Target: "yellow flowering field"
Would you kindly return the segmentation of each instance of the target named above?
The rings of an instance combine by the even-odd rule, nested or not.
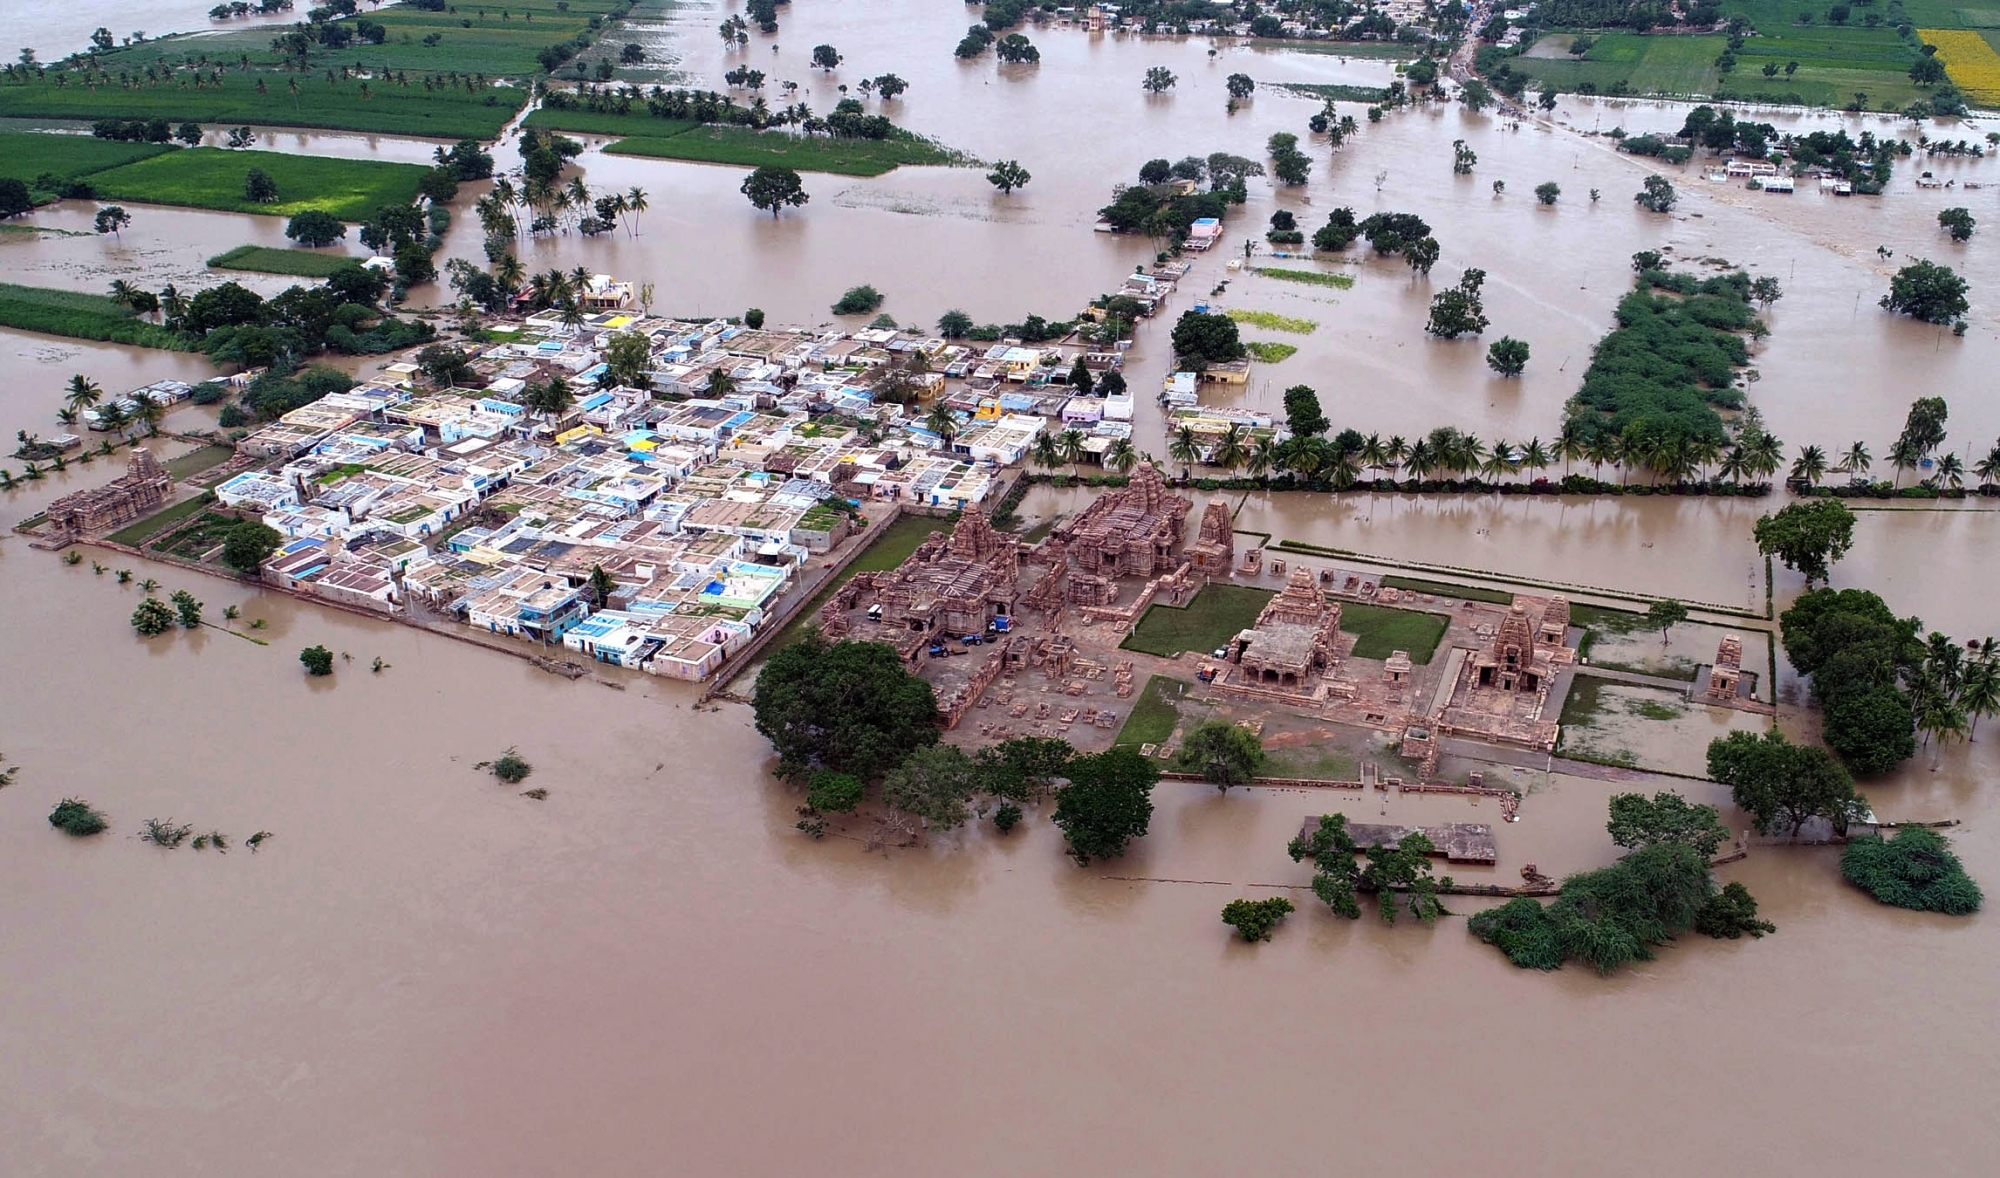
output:
[[[1965,30],[1923,29],[1918,31],[1922,42],[1936,45],[1951,81],[1982,105],[2000,105],[2000,54],[1977,32]]]

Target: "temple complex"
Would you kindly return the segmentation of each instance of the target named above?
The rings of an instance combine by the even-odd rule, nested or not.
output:
[[[1077,567],[1085,573],[1119,577],[1152,577],[1173,572],[1180,563],[1185,521],[1193,506],[1190,500],[1171,494],[1159,469],[1143,463],[1133,473],[1127,487],[1103,493],[1074,519],[1057,527],[1054,532]]]
[[[1309,694],[1311,678],[1331,669],[1336,661],[1341,605],[1330,601],[1317,587],[1311,572],[1302,566],[1293,569],[1283,590],[1268,602],[1251,628],[1240,633],[1228,647],[1226,659],[1236,669],[1218,680],[1219,686],[1259,686]]]
[[[172,495],[173,479],[148,449],[134,446],[131,452],[126,473],[104,486],[76,492],[56,500],[47,511],[49,523],[57,533],[73,538],[111,530],[138,519],[164,505]]]
[[[1233,516],[1227,503],[1222,498],[1212,498],[1204,510],[1196,540],[1187,547],[1187,557],[1195,573],[1212,578],[1225,578],[1230,575],[1234,561]]]

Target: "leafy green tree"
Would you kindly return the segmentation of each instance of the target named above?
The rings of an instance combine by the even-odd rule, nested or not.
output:
[[[1962,242],[1969,240],[1973,236],[1976,223],[1975,218],[1966,207],[1952,207],[1939,212],[1937,218],[1940,227],[1946,230],[1953,241]]]
[[[946,339],[956,340],[966,338],[975,326],[971,317],[961,310],[951,309],[941,315],[936,324],[939,334]]]
[[[648,390],[653,387],[651,375],[652,366],[651,341],[643,333],[627,331],[612,334],[604,347],[605,378],[608,384]]]
[[[1057,738],[1021,737],[979,749],[974,758],[979,771],[981,791],[1010,801],[1027,801],[1040,797],[1050,789],[1055,780],[1063,776],[1076,753],[1068,741]]]
[[[1031,174],[1017,160],[1003,160],[996,164],[993,171],[988,174],[987,180],[1005,194],[1009,194],[1017,188],[1025,186],[1031,178]]]
[[[1200,725],[1186,735],[1174,759],[1175,768],[1184,772],[1196,772],[1225,792],[1230,786],[1249,784],[1263,767],[1265,759],[1260,737],[1250,730],[1221,720],[1211,720]]]
[[[494,777],[509,785],[519,784],[532,774],[533,766],[519,755],[517,749],[509,747],[487,767]]]
[[[1402,251],[1406,262],[1413,271],[1427,276],[1441,256],[1441,246],[1435,238],[1428,236],[1406,244]]]
[[[325,247],[345,238],[347,231],[346,226],[330,214],[317,209],[300,212],[288,221],[285,231],[286,236],[303,246],[311,248]]]
[[[816,67],[828,72],[838,67],[843,59],[841,54],[831,44],[822,44],[814,47],[811,54],[811,64]]]
[[[1256,83],[1250,76],[1240,73],[1232,73],[1225,79],[1226,90],[1230,98],[1239,100],[1249,97],[1256,88]]]
[[[1966,872],[1943,835],[1925,827],[1909,827],[1886,839],[1875,833],[1851,840],[1840,859],[1843,878],[1867,891],[1882,903],[1923,911],[1932,911],[1950,915],[1965,915],[1978,911],[1983,901],[1982,891]]]
[[[1132,840],[1145,836],[1154,809],[1150,794],[1158,779],[1158,770],[1150,761],[1131,748],[1115,748],[1104,753],[1075,758],[1067,767],[1068,784],[1058,789],[1053,820],[1066,838],[1071,856],[1081,865],[1122,855]]]
[[[1426,924],[1447,913],[1438,897],[1438,887],[1452,885],[1449,877],[1439,880],[1433,878],[1430,857],[1436,849],[1427,836],[1420,831],[1411,831],[1400,838],[1394,848],[1378,844],[1367,849],[1367,862],[1360,872],[1356,885],[1359,891],[1377,894],[1379,914],[1385,923],[1395,924],[1398,894],[1404,897],[1412,914]]]
[[[1643,182],[1642,188],[1634,197],[1634,202],[1646,210],[1663,214],[1671,212],[1678,199],[1677,192],[1670,181],[1660,175],[1648,175]]]
[[[140,602],[131,617],[131,624],[140,636],[149,637],[164,633],[173,628],[176,618],[174,610],[165,603],[149,596]]]
[[[1670,643],[1669,632],[1672,626],[1680,624],[1688,618],[1688,610],[1684,604],[1674,599],[1662,599],[1651,604],[1646,615],[1649,625],[1662,631],[1663,645]]]
[[[1445,339],[1454,339],[1463,334],[1481,334],[1490,322],[1484,314],[1479,292],[1486,274],[1482,269],[1468,269],[1462,273],[1459,283],[1433,297],[1426,329],[1429,333]]]
[[[886,804],[923,820],[929,826],[950,830],[962,824],[970,817],[969,803],[978,789],[980,779],[974,762],[958,747],[940,742],[914,748],[898,766],[888,772],[883,781],[882,798]]]
[[[1923,259],[1900,269],[1891,280],[1890,292],[1881,299],[1880,305],[1893,312],[1908,315],[1926,323],[1946,324],[1962,317],[1970,307],[1967,297],[1968,283],[1949,267]]]
[[[1526,896],[1474,915],[1468,925],[1470,933],[1500,949],[1519,967],[1552,970],[1575,958],[1606,975],[1634,961],[1652,960],[1654,949],[1693,925],[1714,891],[1707,865],[1695,849],[1685,843],[1665,842],[1638,849],[1607,868],[1565,878],[1560,896],[1548,906]]]
[[[1634,849],[1661,843],[1682,843],[1694,847],[1705,861],[1712,859],[1722,844],[1728,840],[1729,832],[1720,820],[1718,810],[1713,806],[1691,803],[1673,791],[1660,791],[1650,799],[1640,793],[1617,794],[1610,799],[1607,829],[1616,845]]]
[[[278,189],[274,179],[261,169],[252,167],[245,175],[244,188],[244,198],[253,203],[264,204],[275,203],[278,199]]]
[[[1534,193],[1539,203],[1544,206],[1553,206],[1558,202],[1560,195],[1560,187],[1556,182],[1548,181],[1540,184],[1534,189]]]
[[[1290,387],[1284,393],[1284,406],[1289,430],[1295,438],[1307,438],[1323,435],[1331,426],[1323,411],[1315,390],[1309,386],[1301,384]]]
[[[221,560],[225,565],[242,575],[255,574],[266,559],[282,545],[283,536],[274,529],[257,521],[245,520],[234,525],[225,533]]]
[[[1718,939],[1737,939],[1746,934],[1756,939],[1776,931],[1776,924],[1757,918],[1758,904],[1743,883],[1731,882],[1715,895],[1710,897],[1697,912],[1693,926],[1696,932]]]
[[[1837,833],[1844,833],[1853,817],[1865,808],[1865,801],[1854,792],[1852,777],[1821,748],[1791,744],[1779,731],[1757,734],[1739,731],[1711,742],[1708,752],[1709,777],[1730,787],[1735,804],[1750,815],[1759,835],[1780,829],[1795,832],[1814,817],[1828,819]]]
[[[1294,839],[1288,846],[1288,853],[1296,863],[1308,857],[1314,859],[1315,871],[1312,887],[1316,895],[1335,913],[1356,920],[1361,915],[1356,890],[1359,874],[1354,857],[1359,848],[1348,831],[1344,814],[1322,815],[1318,828],[1309,835]]]
[[[1524,369],[1530,355],[1530,348],[1528,342],[1504,335],[1489,346],[1487,360],[1490,368],[1503,377],[1518,377]]]
[[[885,296],[871,285],[864,284],[849,288],[831,308],[833,314],[842,315],[867,314],[877,311],[885,301]]]
[[[1009,33],[998,40],[994,45],[995,56],[1002,62],[1013,64],[1038,64],[1040,60],[1040,52],[1025,35],[1018,33]]]
[[[1225,315],[1191,311],[1182,313],[1171,332],[1171,342],[1175,353],[1181,362],[1202,366],[1241,359],[1246,353],[1236,322]]]
[[[177,590],[169,596],[175,609],[181,626],[187,629],[195,629],[201,625],[203,604],[187,590]]]
[[[936,699],[930,685],[909,671],[894,648],[885,644],[845,641],[830,644],[816,632],[773,653],[758,678],[753,699],[756,729],[770,740],[779,756],[779,774],[800,781],[823,767],[867,779],[879,777],[903,762],[913,750],[934,744],[938,740]]]
[[[1154,66],[1148,68],[1142,82],[1142,88],[1149,94],[1159,94],[1174,87],[1177,81],[1176,75],[1165,66]]]
[[[34,208],[33,198],[25,182],[17,177],[0,178],[0,220],[8,219],[30,211]]]
[[[1296,908],[1286,897],[1273,897],[1261,900],[1237,899],[1226,905],[1221,914],[1222,921],[1233,928],[1244,941],[1253,943],[1270,939],[1278,924]]]
[[[333,669],[333,656],[331,651],[323,645],[316,645],[302,650],[299,657],[308,674],[315,677],[331,676]]]
[[[817,812],[848,812],[854,810],[861,800],[865,791],[865,783],[854,775],[825,770],[820,770],[812,775],[806,801],[807,807]]]
[[[797,172],[791,169],[768,165],[758,168],[745,178],[739,189],[756,209],[769,211],[775,219],[784,207],[797,207],[805,205],[810,199]]]
[[[1786,567],[1801,572],[1810,587],[1815,581],[1827,582],[1831,564],[1841,559],[1851,547],[1856,516],[1841,501],[1829,498],[1791,504],[1758,520],[1753,532],[1759,551],[1764,555],[1778,558]]]
[[[112,205],[102,207],[98,210],[94,222],[95,231],[99,234],[110,233],[122,240],[121,230],[130,224],[132,219],[130,214],[120,206]]]

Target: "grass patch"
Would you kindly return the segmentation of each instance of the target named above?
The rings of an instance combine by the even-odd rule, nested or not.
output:
[[[1269,84],[1271,88],[1295,96],[1323,101],[1339,101],[1372,104],[1380,103],[1387,98],[1387,88],[1347,84],[1320,84],[1279,82]]]
[[[1355,283],[1354,277],[1346,274],[1302,270],[1278,267],[1252,267],[1253,272],[1264,277],[1293,282],[1337,288],[1342,290],[1351,289]]]
[[[1582,604],[1572,604],[1570,611],[1571,623],[1585,629],[1624,634],[1652,628],[1645,615],[1636,612]]]
[[[1284,51],[1367,59],[1396,60],[1411,60],[1419,55],[1416,48],[1391,42],[1359,42],[1341,41],[1295,42],[1288,41],[1272,48]]]
[[[505,5],[450,4],[440,11],[424,11],[409,4],[383,5],[363,4],[357,17],[383,25],[387,36],[380,45],[356,40],[340,50],[316,42],[306,58],[307,74],[323,77],[325,69],[361,64],[370,71],[444,72],[455,69],[464,75],[523,78],[543,73],[537,55],[545,48],[587,34],[591,17],[600,17],[608,30],[616,0],[509,0]],[[246,26],[223,22],[197,33],[161,38],[100,57],[112,74],[154,62],[178,62],[203,58],[234,63],[246,54],[253,66],[277,67],[283,64],[270,42],[285,26],[270,24]],[[625,37],[613,37],[581,55],[593,60],[623,43]],[[353,31],[358,21],[350,17],[334,23]],[[308,7],[302,2],[294,15],[302,20]]]
[[[137,547],[150,537],[206,508],[211,500],[211,495],[205,493],[171,506],[108,535],[106,539],[114,543]]]
[[[298,249],[244,245],[208,259],[206,264],[210,268],[317,278],[324,278],[346,265],[356,263],[359,259],[341,253],[327,253]]]
[[[236,453],[231,447],[222,445],[208,445],[165,462],[168,473],[177,481],[182,481],[227,462]]]
[[[1132,709],[1115,742],[1119,746],[1139,746],[1145,744],[1162,744],[1170,737],[1178,718],[1178,701],[1186,683],[1168,676],[1153,674],[1136,698]]]
[[[1407,652],[1413,664],[1428,665],[1450,622],[1446,617],[1428,612],[1365,604],[1343,602],[1340,629],[1360,636],[1351,654],[1356,658],[1387,659],[1396,649]]]
[[[1626,706],[1626,712],[1648,720],[1668,721],[1680,718],[1686,709],[1648,700],[1628,700]]]
[[[1261,362],[1274,364],[1282,361],[1297,353],[1298,348],[1290,344],[1258,341],[1247,341],[1244,346],[1252,357]]]
[[[198,561],[203,554],[223,543],[229,531],[239,521],[208,511],[188,526],[165,537],[150,546],[153,550],[191,561]]]
[[[81,135],[32,132],[0,132],[0,178],[17,178],[32,187],[36,179],[44,174],[51,174],[62,179],[73,179],[177,150],[174,145],[118,142]]]
[[[1602,705],[1601,691],[1610,681],[1578,672],[1573,678],[1559,717],[1559,724],[1562,728],[1591,726]]]
[[[816,625],[820,608],[830,600],[844,583],[857,573],[887,571],[899,567],[929,535],[952,528],[956,522],[952,519],[911,514],[905,514],[877,532],[866,549],[814,596],[772,644],[771,649],[776,650],[799,640],[808,628]]]
[[[652,115],[642,107],[623,113],[542,107],[531,112],[524,121],[525,126],[543,128],[574,133],[643,138],[671,138],[705,125],[692,120],[662,118]]]
[[[1189,649],[1204,654],[1227,644],[1241,631],[1250,627],[1273,594],[1267,590],[1210,583],[1202,588],[1184,608],[1158,604],[1150,607],[1121,647],[1162,657],[1173,657]]]
[[[100,295],[0,283],[0,326],[51,335],[181,351],[193,350],[190,339],[159,325],[140,320],[126,308]]]
[[[427,169],[419,165],[270,152],[233,151],[217,148],[192,148],[106,171],[91,178],[100,198],[287,217],[309,209],[320,209],[346,221],[361,221],[373,215],[380,206],[410,204]],[[245,199],[245,178],[253,167],[265,171],[277,185],[278,200],[266,205]]]
[[[1319,325],[1316,321],[1288,316],[1266,311],[1236,309],[1226,312],[1229,318],[1236,322],[1270,330],[1303,335],[1311,334]]]
[[[466,81],[466,65],[441,60],[439,84],[426,88],[427,77],[412,75],[395,82],[378,79],[326,79],[324,69],[304,73],[224,70],[221,82],[193,88],[191,71],[149,82],[142,74],[122,85],[117,74],[130,66],[105,59],[103,70],[87,77],[50,70],[45,77],[0,81],[0,117],[45,119],[156,118],[226,126],[243,124],[373,132],[453,139],[468,137],[493,139],[529,98],[526,87],[499,87]],[[197,55],[193,41],[157,42],[155,48],[177,43],[186,59],[206,59],[223,48],[216,40],[204,40]],[[256,36],[266,51],[275,32],[267,25]],[[358,55],[351,46],[339,59],[350,67]],[[458,83],[444,81],[442,73],[454,69],[461,71]],[[360,89],[365,80],[370,90],[364,99]]]
[[[1389,574],[1381,579],[1382,587],[1423,594],[1502,605],[1512,605],[1515,594],[1505,591]]]
[[[605,147],[607,153],[749,167],[774,166],[796,170],[865,177],[880,176],[900,166],[955,166],[972,164],[970,157],[902,130],[885,140],[810,138],[781,131],[757,131],[743,126],[700,126],[668,137],[632,137]]]

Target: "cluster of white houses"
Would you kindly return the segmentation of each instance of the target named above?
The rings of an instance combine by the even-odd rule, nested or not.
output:
[[[963,343],[885,330],[817,333],[646,318],[613,311],[567,327],[552,317],[528,319],[514,340],[479,349],[452,388],[434,388],[410,357],[375,378],[286,414],[237,443],[263,465],[229,476],[214,489],[222,505],[259,516],[285,539],[263,570],[268,583],[363,609],[453,617],[464,624],[671,677],[702,680],[752,639],[813,553],[831,549],[855,527],[856,508],[870,500],[961,511],[985,503],[1046,430],[1088,428],[1094,437],[1130,436],[1130,412],[1066,387],[1078,358],[1099,375],[1119,369],[1123,354],[1052,345]],[[649,372],[629,385],[608,381],[605,348],[621,332],[648,339]],[[575,403],[557,414],[529,409],[529,388],[559,376],[574,389]],[[924,427],[932,404],[955,409],[959,432],[948,440]]]

